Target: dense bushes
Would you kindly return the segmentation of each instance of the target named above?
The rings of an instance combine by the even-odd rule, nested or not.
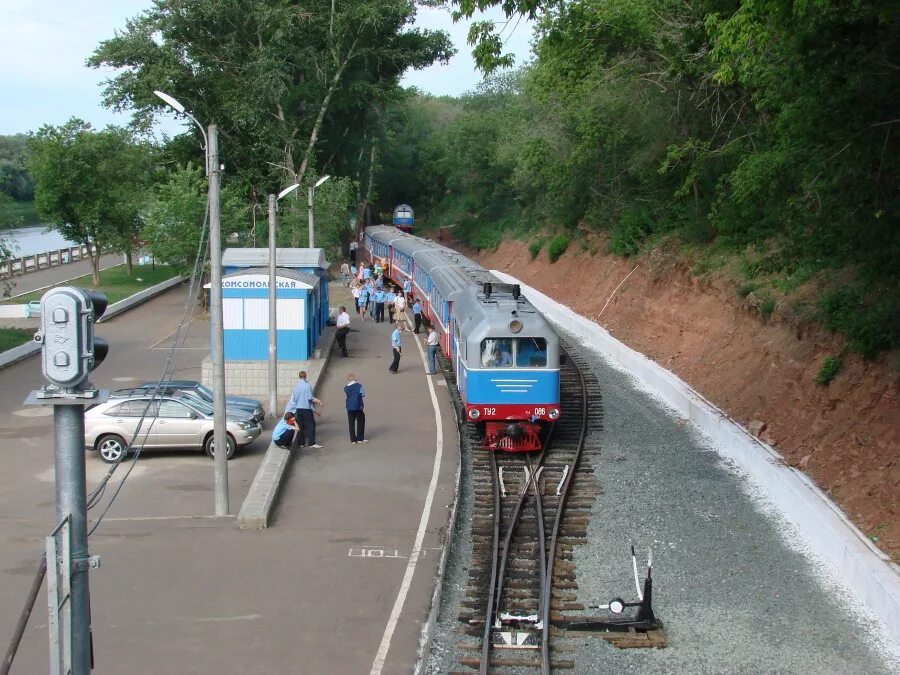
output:
[[[426,97],[412,91],[406,103],[417,125],[398,125],[392,138],[402,154],[384,153],[385,175],[398,175],[397,162],[415,162],[418,192],[406,198],[431,220],[457,225],[456,236],[473,246],[494,246],[504,232],[530,239],[538,232],[580,225],[607,232],[611,251],[631,257],[662,239],[680,241],[699,251],[704,268],[725,257],[752,259],[742,281],[765,293],[768,314],[785,305],[781,298],[807,282],[819,283],[825,293],[816,315],[830,328],[847,334],[852,349],[867,355],[898,347],[900,306],[900,133],[895,108],[900,96],[900,27],[876,1],[803,3],[651,0],[578,0],[557,5],[543,17],[532,66],[491,79],[476,92],[458,99]],[[529,252],[535,257],[541,246],[536,239]],[[715,257],[701,252],[711,244]]]

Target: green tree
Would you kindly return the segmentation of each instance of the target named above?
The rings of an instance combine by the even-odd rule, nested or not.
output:
[[[149,146],[137,142],[130,132],[112,127],[97,132],[86,122],[73,118],[60,127],[44,126],[29,139],[29,169],[35,180],[35,199],[38,210],[65,237],[88,247],[92,268],[92,279],[95,286],[100,284],[100,256],[111,251],[123,251],[130,256],[140,225],[139,212],[144,195],[153,173],[153,155]]]
[[[372,153],[347,152],[352,148],[370,145],[379,116],[371,114],[389,98],[406,68],[421,68],[454,53],[447,34],[410,28],[416,11],[414,0],[159,0],[154,7],[128,22],[124,31],[101,43],[88,63],[94,67],[113,67],[121,71],[106,83],[105,104],[120,110],[133,110],[136,125],[147,125],[165,106],[152,93],[161,88],[180,100],[206,123],[216,122],[224,132],[223,157],[234,177],[246,186],[247,193],[265,194],[288,182],[304,182],[310,166],[336,167],[347,176],[360,173],[351,161],[370,162]],[[291,243],[299,243],[300,231],[294,231]]]
[[[208,214],[207,209],[207,184],[203,168],[188,164],[176,168],[155,189],[142,214],[143,227],[142,237],[155,257],[182,272],[189,272],[194,266]],[[247,216],[246,202],[234,188],[225,187],[220,192],[220,222],[223,233],[241,232],[246,228]],[[209,255],[202,259],[208,261]]]

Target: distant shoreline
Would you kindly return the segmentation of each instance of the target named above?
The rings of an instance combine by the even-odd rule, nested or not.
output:
[[[25,202],[21,201],[10,200],[8,201],[0,201],[0,231],[24,227],[35,226],[42,225],[41,220],[33,201],[29,201]]]

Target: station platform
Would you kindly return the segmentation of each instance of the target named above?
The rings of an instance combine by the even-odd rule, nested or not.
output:
[[[363,322],[354,314],[348,339],[348,358],[341,357],[337,345],[316,392],[326,405],[316,430],[321,449],[302,448],[293,461],[269,530],[245,533],[247,545],[257,550],[266,567],[258,576],[269,581],[268,618],[253,630],[286,660],[269,662],[269,672],[349,673],[412,673],[422,628],[428,616],[455,493],[458,458],[458,436],[453,408],[443,376],[427,376],[424,365],[424,333],[403,332],[403,354],[398,375],[391,374],[390,323]],[[343,390],[349,372],[355,372],[366,391],[365,403],[367,444],[350,444]],[[418,543],[418,559],[412,554]]]

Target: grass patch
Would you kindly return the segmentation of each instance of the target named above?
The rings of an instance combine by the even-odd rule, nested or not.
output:
[[[819,300],[816,316],[830,331],[838,331],[847,336],[849,349],[867,358],[873,358],[880,352],[897,348],[900,337],[900,293],[886,291],[876,295],[874,299],[870,299],[871,293],[861,283],[855,283],[834,290],[824,295]]]
[[[830,356],[826,357],[820,370],[816,377],[815,381],[819,384],[827,386],[835,377],[842,367],[843,361],[841,356]]]
[[[777,305],[776,300],[770,298],[763,301],[760,306],[760,311],[761,315],[765,317],[769,317],[774,311]]]
[[[570,240],[568,236],[564,234],[559,234],[549,242],[547,253],[549,259],[551,263],[556,262],[567,249],[570,243]]]
[[[26,343],[32,341],[36,330],[32,329],[8,328],[0,328],[0,353]]]
[[[737,291],[739,296],[743,298],[747,297],[750,293],[754,292],[757,288],[757,284],[753,282],[745,282],[740,284]]]
[[[100,291],[106,294],[110,305],[137,293],[156,284],[176,276],[175,272],[167,265],[157,265],[154,270],[151,265],[134,265],[133,272],[129,277],[125,264],[101,272],[101,285],[96,287],[91,284],[91,276],[87,275],[57,286],[75,286]],[[39,300],[48,289],[42,290],[20,296],[7,302],[7,304],[24,304],[34,300]]]
[[[0,230],[10,229],[24,226],[40,224],[41,220],[39,215],[32,201],[26,202],[5,199],[0,201]]]
[[[528,250],[531,258],[533,260],[538,256],[545,242],[545,237],[539,237],[531,242],[528,246]]]

